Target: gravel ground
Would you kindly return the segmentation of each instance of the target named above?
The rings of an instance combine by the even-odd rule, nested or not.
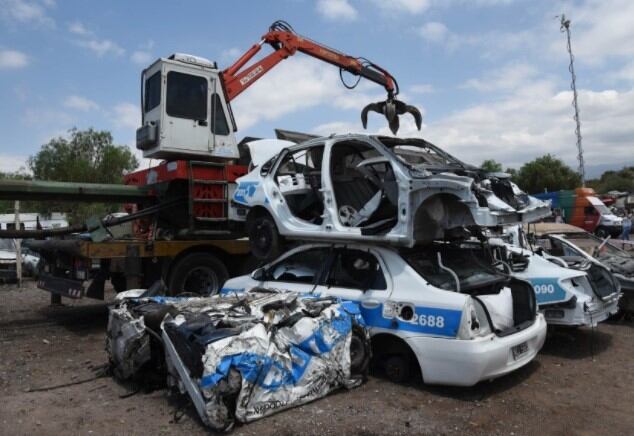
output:
[[[590,329],[558,330],[550,332],[544,349],[532,363],[508,376],[470,388],[457,388],[426,386],[416,379],[400,386],[374,375],[361,387],[351,391],[340,391],[324,399],[234,429],[234,435],[351,434],[477,434],[521,435],[526,434],[632,434],[634,422],[634,324],[630,322],[602,323],[593,333]],[[13,286],[0,285],[0,434],[104,434],[206,434],[193,408],[162,390],[137,393],[107,377],[94,377],[107,360],[104,348],[107,305],[93,300],[65,301],[62,307],[49,307],[49,294],[34,288],[33,282],[27,282],[21,290]],[[75,384],[46,390],[37,390],[68,383]]]

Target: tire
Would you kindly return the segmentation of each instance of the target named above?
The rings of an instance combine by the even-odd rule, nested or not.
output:
[[[352,330],[350,349],[351,373],[353,375],[360,375],[365,378],[368,375],[371,358],[371,353],[372,353],[370,344],[362,327],[358,325],[353,325]]]
[[[253,255],[259,259],[266,260],[271,260],[277,257],[282,251],[282,240],[274,220],[269,213],[264,213],[253,216],[249,216],[247,220],[247,232],[250,242],[251,251]]]
[[[127,289],[127,281],[125,275],[122,273],[111,273],[110,281],[116,293],[120,293],[126,291]]]
[[[393,355],[388,358],[385,363],[385,369],[386,375],[390,381],[397,383],[402,383],[409,379],[410,375],[410,360],[407,355],[401,354],[396,354],[398,355]]]
[[[168,282],[168,294],[173,295],[177,295],[183,293],[189,293],[206,296],[216,294],[220,289],[229,276],[227,269],[224,264],[217,257],[212,254],[206,253],[191,253],[179,260],[172,268]]]
[[[605,239],[610,233],[605,229],[606,228],[600,227],[595,230],[595,235],[600,238],[603,239]]]

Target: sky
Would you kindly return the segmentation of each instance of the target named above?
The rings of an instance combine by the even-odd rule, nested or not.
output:
[[[215,60],[224,69],[265,34],[270,24],[279,18],[288,21],[298,33],[350,55],[366,57],[391,72],[401,87],[400,99],[417,106],[424,114],[423,129],[417,132],[412,119],[402,119],[399,136],[421,136],[467,162],[478,165],[485,159],[494,159],[513,168],[548,152],[577,168],[573,113],[565,34],[561,34],[558,15],[563,13],[570,19],[586,165],[591,177],[601,170],[634,163],[634,3],[630,0],[543,1],[515,0],[362,0],[184,1],[0,0],[0,171],[16,171],[51,138],[66,135],[70,128],[110,130],[116,143],[134,148],[135,129],[140,126],[139,85],[141,70],[158,58],[178,51]],[[338,69],[299,53],[280,64],[232,102],[239,136],[272,137],[274,127],[320,134],[361,132],[360,111],[368,103],[386,98],[383,88],[363,79],[357,88],[349,91],[341,83]],[[390,133],[383,118],[371,113],[367,133]]]

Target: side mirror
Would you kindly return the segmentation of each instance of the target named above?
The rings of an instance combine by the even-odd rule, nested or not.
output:
[[[251,277],[253,280],[260,281],[264,281],[266,277],[266,272],[265,268],[261,267],[256,269],[251,273]]]

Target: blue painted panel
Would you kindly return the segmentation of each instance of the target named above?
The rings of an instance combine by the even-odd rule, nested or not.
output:
[[[557,278],[531,278],[530,281],[534,289],[538,305],[541,304],[557,302],[566,300],[566,292],[560,285]]]

